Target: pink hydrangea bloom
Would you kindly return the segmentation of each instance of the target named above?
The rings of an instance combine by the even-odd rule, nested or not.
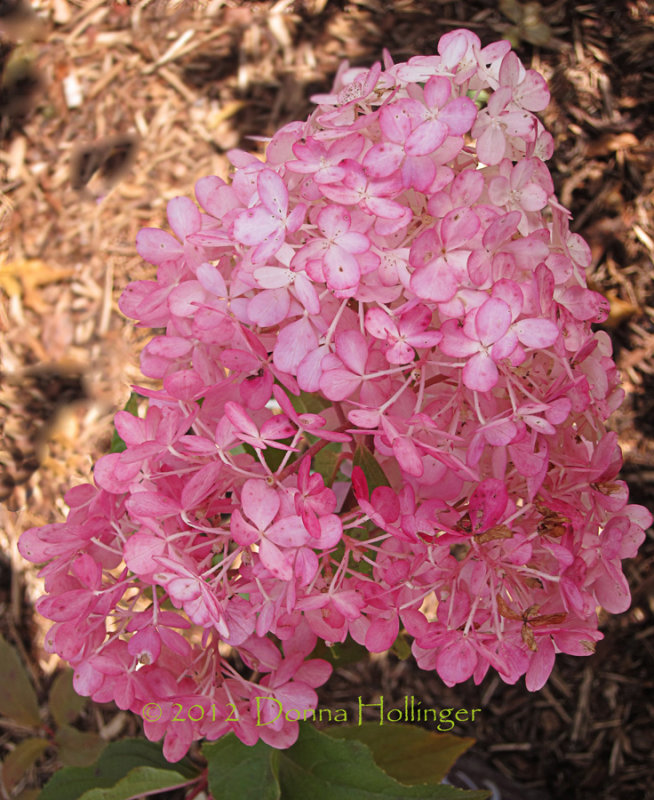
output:
[[[257,725],[257,697],[273,697],[286,708],[311,709],[332,668],[310,655],[319,639],[332,644],[350,636],[373,653],[388,649],[404,627],[418,664],[451,685],[495,670],[506,682],[524,677],[531,691],[545,684],[558,652],[587,656],[599,639],[597,605],[619,614],[631,602],[621,560],[634,556],[653,517],[628,501],[617,438],[604,424],[623,399],[608,336],[590,325],[606,318],[606,300],[586,286],[589,248],[569,227],[543,159],[551,156],[551,139],[534,113],[546,107],[550,93],[540,75],[523,67],[505,41],[484,47],[471,31],[453,31],[440,39],[437,54],[358,70],[342,65],[331,94],[318,96],[310,118],[286,126],[270,140],[265,163],[239,150],[229,154],[235,170],[230,184],[212,175],[197,182],[197,201],[177,197],[167,205],[172,233],[147,228],[137,235],[138,254],[157,267],[156,279],[130,284],[119,301],[122,311],[142,325],[166,329],[142,351],[142,373],[162,381],[161,390],[140,390],[150,403],[142,418],[119,412],[115,425],[127,448],[99,459],[94,486],[78,486],[66,495],[67,521],[25,531],[18,545],[24,557],[41,564],[45,593],[37,609],[52,622],[45,647],[73,664],[77,692],[145,716],[145,733],[152,741],[163,737],[166,757],[179,760],[194,740],[234,731],[243,742],[289,747],[297,738],[298,722],[266,711],[266,725]],[[246,668],[237,670],[226,652],[236,651]]]

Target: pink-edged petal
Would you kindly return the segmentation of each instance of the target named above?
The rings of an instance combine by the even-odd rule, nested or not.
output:
[[[431,109],[438,109],[443,107],[447,102],[451,95],[451,84],[449,79],[444,76],[432,76],[426,83],[424,89],[424,97],[427,107]]]
[[[204,289],[219,298],[225,298],[227,295],[227,288],[223,277],[217,267],[205,262],[199,266],[196,274],[198,281]]]
[[[379,117],[379,123],[382,133],[391,142],[396,143],[405,142],[411,131],[411,121],[406,106],[399,104],[390,104],[382,107]]]
[[[439,346],[441,351],[447,355],[457,358],[469,356],[479,352],[480,348],[479,342],[467,337],[457,320],[449,320],[442,324],[441,330],[443,337]]]
[[[475,212],[468,208],[462,207],[453,210],[447,214],[443,220],[441,228],[441,237],[444,245],[449,251],[469,243],[479,230],[481,224],[479,219]]]
[[[335,342],[336,355],[340,358],[344,365],[357,374],[363,375],[365,371],[365,367],[368,356],[368,343],[365,338],[357,329],[340,332],[336,337]]]
[[[383,197],[370,197],[365,201],[365,205],[371,213],[381,218],[381,221],[386,220],[392,220],[396,221],[399,227],[393,226],[394,231],[398,230],[401,226],[408,223],[413,216],[410,208],[403,206],[396,202]],[[380,222],[379,219],[376,224],[376,230]]]
[[[438,116],[439,120],[445,123],[453,135],[461,135],[470,130],[477,116],[477,109],[473,101],[467,97],[459,97],[449,103],[440,111]]]
[[[168,220],[176,236],[182,241],[188,236],[200,231],[202,223],[201,215],[196,205],[187,197],[176,197],[169,201],[167,207],[167,214]]]
[[[268,327],[276,325],[283,321],[288,314],[290,305],[290,297],[288,292],[285,288],[264,290],[256,295],[249,301],[247,311],[249,319],[254,323],[262,327]]]
[[[555,323],[550,320],[538,318],[530,318],[521,320],[514,324],[514,328],[521,343],[527,347],[542,348],[548,347],[556,341],[559,335],[559,330]]]
[[[256,207],[242,212],[236,219],[234,223],[234,236],[237,241],[248,246],[258,245],[266,240],[270,236],[276,232],[280,226],[280,221],[275,217],[266,209],[262,207]]]
[[[266,209],[279,219],[283,219],[286,215],[288,207],[288,191],[284,182],[280,176],[273,170],[269,169],[263,169],[259,174],[257,180],[257,190],[262,203]]]
[[[462,378],[465,385],[472,390],[484,392],[488,391],[496,385],[499,379],[499,374],[495,363],[490,356],[485,353],[476,353],[466,364],[462,373]]]
[[[301,273],[296,273],[294,283],[294,292],[298,299],[310,314],[318,314],[320,310],[320,304],[318,295],[313,284],[305,274]]]
[[[365,326],[367,331],[374,337],[378,339],[385,340],[391,335],[398,336],[398,329],[396,324],[386,312],[379,308],[373,308],[368,311],[365,316]]]
[[[448,136],[449,130],[447,125],[440,120],[429,120],[422,123],[411,133],[406,142],[406,151],[409,156],[421,156],[430,154],[442,144]]]
[[[317,346],[306,354],[297,368],[297,379],[299,387],[304,391],[310,392],[314,392],[319,390],[322,373],[322,361],[329,351],[325,346],[318,348]]]
[[[350,253],[359,254],[366,252],[370,247],[370,241],[366,235],[355,232],[348,232],[338,237],[337,245]]]
[[[155,228],[143,228],[137,233],[136,240],[136,248],[139,255],[145,260],[154,265],[160,265],[167,261],[176,260],[182,257],[183,253],[183,248],[179,241],[170,234],[165,231]]]
[[[319,214],[317,220],[318,227],[325,236],[329,239],[335,239],[342,236],[348,232],[351,225],[351,216],[347,209],[341,206],[335,205],[331,205],[324,208]]]
[[[519,193],[519,201],[521,206],[525,211],[534,212],[541,210],[547,205],[548,199],[547,193],[542,187],[535,183],[528,183]]]
[[[545,79],[535,70],[528,70],[523,80],[514,90],[513,96],[516,103],[529,111],[536,112],[544,110],[550,102],[550,93]]]
[[[254,277],[260,287],[266,289],[277,289],[286,287],[294,280],[294,273],[290,269],[274,267],[260,267],[254,271]]]
[[[456,294],[459,288],[459,282],[457,278],[452,272],[450,265],[443,259],[439,258],[414,272],[410,280],[410,288],[416,295],[422,299],[440,303],[450,301]]]
[[[441,331],[422,331],[424,332],[414,333],[406,336],[406,342],[416,348],[431,348],[437,346],[442,341],[443,335]]]
[[[507,332],[511,323],[511,312],[509,307],[503,300],[496,298],[488,298],[481,306],[478,310],[475,317],[475,328],[480,341],[485,347],[501,339]]]
[[[399,167],[404,159],[405,155],[404,149],[401,145],[390,142],[383,142],[373,146],[366,154],[363,161],[363,165],[367,174],[374,178],[384,178],[393,174]]]
[[[492,123],[482,131],[477,140],[477,155],[482,163],[490,166],[495,165],[500,163],[504,156],[506,148],[506,141],[504,133],[499,125]]]
[[[285,326],[278,335],[273,354],[273,362],[276,368],[287,373],[294,374],[300,363],[308,353],[316,350],[318,346],[318,340],[313,325],[304,317]]]
[[[326,282],[329,287],[338,291],[349,289],[358,285],[360,277],[360,268],[357,259],[341,247],[333,246],[326,252],[323,264],[323,270]]]

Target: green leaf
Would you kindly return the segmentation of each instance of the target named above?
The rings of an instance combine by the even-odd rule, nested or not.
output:
[[[160,745],[141,739],[126,739],[108,744],[95,764],[87,767],[63,767],[47,782],[38,800],[78,800],[84,793],[97,788],[110,788],[127,775],[130,770],[140,767],[150,767],[156,770],[166,770],[180,774],[186,781],[198,775],[197,770],[188,758],[171,765],[163,756]]]
[[[369,490],[371,492],[380,486],[391,486],[382,468],[377,461],[372,453],[363,443],[359,443],[356,448],[353,459],[353,466],[359,466],[363,471],[367,481]]]
[[[339,667],[358,662],[369,656],[369,651],[363,646],[359,644],[348,635],[347,639],[342,643],[337,643],[327,646],[323,640],[319,639],[310,658],[320,658],[326,660],[335,667]]]
[[[400,631],[395,641],[389,650],[400,660],[407,660],[411,655],[411,647],[404,632]]]
[[[122,452],[127,448],[126,444],[122,439],[114,427],[111,443],[110,450],[111,453]],[[127,411],[133,415],[138,417],[138,400],[140,396],[136,392],[131,392],[130,396],[123,410]]]
[[[65,669],[58,674],[54,681],[50,690],[48,704],[51,715],[59,727],[74,722],[86,704],[87,699],[78,695],[75,691],[72,684],[73,670]]]
[[[116,783],[114,787],[93,789],[84,793],[78,800],[137,800],[142,797],[189,784],[189,780],[174,770],[166,769],[158,769],[150,767],[138,767],[133,769],[123,778]]]
[[[48,740],[34,737],[23,740],[19,743],[12,752],[9,753],[2,763],[2,780],[7,791],[10,792],[18,782],[43,754],[49,746]]]
[[[108,744],[97,733],[80,731],[68,725],[63,725],[58,731],[55,737],[55,742],[59,748],[58,753],[59,759],[64,765],[74,767],[85,767],[94,764]]]
[[[276,472],[285,456],[287,451],[277,448],[271,447],[267,447],[262,450],[262,454],[265,462],[272,472]],[[252,456],[258,464],[260,462],[254,447],[245,442],[242,446],[245,452]],[[292,444],[292,438],[287,438],[279,441],[283,444],[288,445]],[[296,458],[298,454],[292,453],[288,463],[292,463]],[[234,449],[230,452],[234,453]]]
[[[214,800],[232,800],[235,796],[242,800],[279,800],[281,793],[279,784],[276,777],[273,762],[275,751],[271,747],[260,741],[256,745],[249,747],[241,743],[234,734],[229,734],[217,742],[203,745],[202,751],[208,763],[209,788]]]
[[[41,722],[36,694],[33,688],[26,671],[15,649],[0,634],[0,714],[21,725],[35,728],[40,727]]]
[[[369,747],[377,764],[388,774],[403,784],[440,783],[460,756],[474,744],[474,739],[441,733],[435,733],[415,725],[400,724],[395,723],[391,726],[382,726],[377,723],[367,722],[359,726],[332,727],[324,731],[334,738],[362,741]]]
[[[246,747],[232,733],[215,745],[207,745],[202,749],[209,763],[209,789],[215,800],[230,800],[235,797],[247,800],[324,800],[399,800],[406,797],[418,800],[487,800],[489,793],[485,791],[468,792],[439,784],[403,785],[380,769],[368,747],[355,739],[341,741],[318,731],[311,724],[302,724],[298,742],[287,750],[276,751],[260,742],[253,747]]]
[[[301,390],[299,397],[289,392],[287,394],[291,403],[298,414],[309,413],[320,414],[320,412],[326,408],[331,407],[332,403],[319,395],[320,394],[308,393]]]
[[[421,800],[487,800],[489,792],[463,792],[455,788],[438,784],[408,786],[401,784],[378,767],[369,748],[358,740],[340,741],[316,730],[311,726],[306,725],[301,727],[301,735],[294,747],[279,753],[279,778],[284,800],[341,800],[375,800],[383,798],[417,798]]]
[[[340,443],[330,443],[316,453],[312,460],[311,469],[322,476],[326,486],[331,487],[334,480],[337,474],[338,464],[342,446]]]

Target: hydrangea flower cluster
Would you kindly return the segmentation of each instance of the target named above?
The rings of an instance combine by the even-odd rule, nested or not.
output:
[[[167,207],[172,234],[151,227],[138,233],[137,252],[158,269],[156,280],[135,282],[124,291],[119,307],[142,326],[165,329],[142,352],[142,373],[162,380],[162,390],[139,390],[150,401],[144,417],[119,411],[114,423],[127,448],[98,460],[94,485],[77,486],[67,494],[68,521],[28,530],[19,545],[26,559],[47,563],[38,611],[53,622],[46,647],[74,665],[77,692],[144,715],[147,737],[165,738],[164,752],[171,761],[180,758],[196,738],[214,739],[231,730],[244,742],[290,747],[299,731],[290,709],[312,709],[332,667],[311,655],[317,642],[341,643],[349,636],[372,652],[385,651],[405,629],[418,665],[451,685],[495,671],[509,684],[525,675],[529,690],[544,686],[558,652],[587,656],[600,638],[596,607],[623,612],[631,600],[620,560],[634,556],[652,517],[643,507],[629,504],[616,437],[603,423],[623,399],[607,333],[590,328],[606,317],[606,300],[585,285],[590,249],[570,228],[545,163],[554,144],[536,115],[550,100],[544,78],[523,66],[506,41],[482,48],[478,36],[461,29],[441,37],[437,54],[358,70],[343,64],[331,94],[318,96],[309,120],[286,125],[268,143],[265,162],[242,151],[231,151],[232,181],[207,176],[196,183],[197,201],[175,197]],[[257,721],[256,697],[273,697],[282,705],[264,704]]]

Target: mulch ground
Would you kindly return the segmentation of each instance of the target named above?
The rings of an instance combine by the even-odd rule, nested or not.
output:
[[[42,651],[43,624],[31,613],[40,582],[16,551],[16,538],[24,528],[63,519],[62,495],[69,485],[90,480],[92,463],[109,447],[112,415],[128,399],[130,383],[139,381],[138,354],[149,332],[132,328],[118,311],[116,301],[127,282],[151,275],[134,250],[138,228],[165,225],[165,205],[173,195],[191,195],[195,181],[206,174],[228,175],[227,149],[258,149],[251,136],[271,135],[284,122],[307,117],[311,95],[328,89],[340,60],[368,66],[387,48],[396,60],[433,52],[439,36],[455,27],[468,26],[486,43],[509,36],[526,66],[540,70],[550,82],[553,101],[542,117],[557,141],[551,167],[559,196],[574,214],[573,228],[587,239],[594,255],[588,281],[611,301],[610,332],[628,396],[612,424],[619,434],[633,500],[654,508],[654,11],[647,0],[525,3],[484,0],[281,0],[277,2],[141,0],[34,0],[31,11],[14,0],[0,1],[0,502],[0,631],[20,649],[42,694],[60,665]],[[359,696],[371,703],[381,692],[389,706],[413,694],[427,706],[482,707],[477,723],[456,729],[477,738],[476,753],[496,771],[553,800],[641,800],[654,795],[651,755],[654,748],[654,541],[650,536],[636,559],[624,564],[634,593],[630,611],[603,620],[604,639],[590,659],[560,657],[547,687],[534,695],[489,676],[482,684],[445,689],[436,678],[390,656],[340,670],[320,698],[323,706],[341,707]],[[112,737],[136,724],[109,707],[88,716],[88,726]],[[0,749],[10,751],[21,735],[0,720]],[[36,787],[56,765],[48,760],[22,784]]]

